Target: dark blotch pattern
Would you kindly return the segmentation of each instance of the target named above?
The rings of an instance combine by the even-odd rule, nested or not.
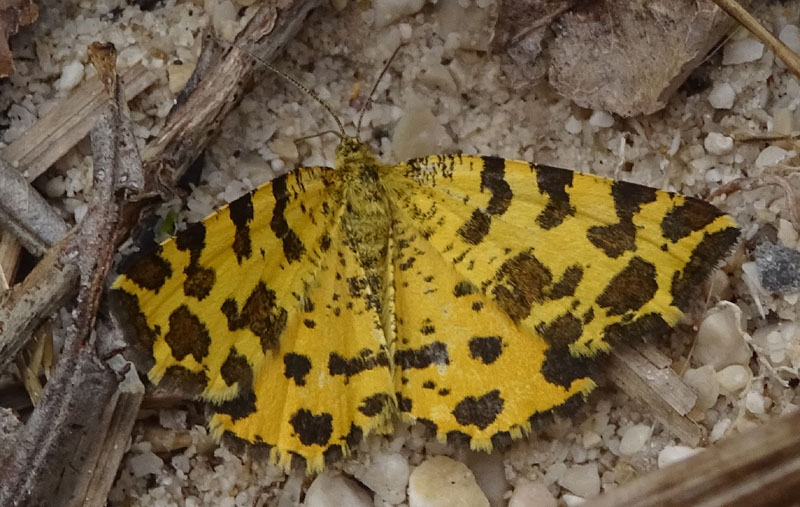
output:
[[[284,376],[288,379],[292,379],[297,386],[305,386],[305,377],[310,371],[312,366],[310,360],[307,356],[290,352],[284,355]]]
[[[398,350],[395,354],[395,364],[404,370],[413,368],[418,369],[425,368],[434,364],[445,365],[449,365],[449,357],[446,344],[442,342],[436,341],[416,349],[408,349]]]
[[[363,349],[358,357],[346,358],[334,352],[329,355],[328,367],[329,372],[332,376],[341,375],[345,375],[348,379],[353,376],[364,371],[373,369],[379,366],[384,367],[388,367],[389,363],[388,358],[384,352],[379,352],[376,356],[372,350],[367,349]]]
[[[191,312],[186,305],[181,305],[169,315],[169,330],[165,337],[166,343],[170,346],[173,357],[179,361],[190,354],[199,362],[208,355],[208,351],[211,341],[207,329],[200,319]]]
[[[500,396],[499,390],[493,390],[477,398],[470,396],[465,398],[458,403],[452,413],[459,424],[464,426],[473,425],[482,430],[494,422],[503,409],[504,401]]]
[[[613,278],[597,299],[599,305],[606,308],[609,315],[622,315],[630,311],[638,310],[654,297],[658,289],[656,278],[656,269],[654,265],[635,255],[624,269]]]
[[[412,409],[412,400],[404,397],[399,392],[395,394],[397,401],[397,407],[400,412],[410,412]]]
[[[533,166],[536,171],[537,183],[540,193],[548,195],[548,202],[544,209],[536,218],[536,223],[545,230],[551,229],[561,224],[566,218],[575,214],[575,209],[571,204],[567,191],[567,187],[571,187],[574,175],[572,171],[548,166]]]
[[[711,223],[723,214],[718,209],[707,203],[697,199],[687,198],[685,202],[680,206],[674,208],[667,213],[661,223],[661,229],[664,237],[668,239],[674,243],[694,232],[702,229]]]
[[[551,299],[560,299],[560,298],[573,296],[577,287],[581,281],[583,276],[583,267],[576,265],[572,265],[567,268],[559,281],[555,283],[548,293],[548,297]]]
[[[381,414],[386,406],[390,404],[390,395],[387,393],[379,393],[363,399],[361,405],[357,408],[361,413],[369,417],[373,417]]]
[[[248,193],[230,203],[229,208],[230,218],[235,227],[233,250],[236,255],[239,265],[244,260],[249,258],[252,252],[250,233],[250,223],[253,219],[253,213],[252,194]]]
[[[587,232],[588,239],[598,248],[604,251],[606,255],[612,258],[617,258],[625,252],[635,250],[636,246],[636,227],[633,222],[633,217],[640,209],[642,205],[655,201],[656,197],[656,190],[651,188],[624,182],[613,182],[611,191],[615,205],[619,223],[606,226],[594,226],[589,228]]]
[[[205,246],[206,227],[202,222],[188,224],[186,228],[178,233],[175,238],[175,245],[179,251],[188,251],[190,255],[190,260],[184,271],[186,278],[184,282],[184,295],[202,300],[210,293],[215,281],[215,273],[213,269],[204,267],[199,264],[199,259]]]
[[[287,204],[290,198],[286,183],[287,175],[283,175],[273,180],[272,185],[273,195],[275,199],[275,204],[272,218],[270,222],[270,227],[278,239],[282,241],[284,255],[290,263],[299,260],[305,252],[305,248],[302,242],[296,234],[289,226],[284,215]]]
[[[217,412],[229,414],[233,420],[244,418],[256,411],[255,403],[256,399],[253,389],[253,372],[245,356],[238,354],[234,347],[228,352],[230,353],[221,367],[220,372],[223,379],[229,387],[238,382],[238,393],[236,397],[232,399],[219,404],[215,409]]]
[[[570,313],[565,313],[549,323],[536,325],[536,329],[547,342],[552,345],[568,345],[572,343],[580,337],[583,329],[582,322],[576,317]]]
[[[325,413],[321,413],[317,415],[306,409],[301,409],[291,416],[289,421],[301,443],[307,446],[314,445],[325,446],[329,441],[333,430],[331,414]]]
[[[478,288],[475,285],[468,281],[462,281],[458,282],[454,288],[453,293],[455,297],[461,297],[473,294],[479,292]]]
[[[505,162],[502,158],[490,157],[483,157],[484,167],[481,173],[481,190],[487,189],[492,193],[485,211],[478,209],[474,210],[469,220],[458,230],[458,234],[469,244],[476,245],[480,243],[489,231],[492,216],[500,216],[506,212],[513,196],[511,188],[505,180]]]
[[[586,357],[576,357],[570,354],[568,343],[552,344],[545,354],[545,360],[542,365],[541,372],[544,377],[549,383],[562,386],[568,389],[574,380],[590,377],[592,372],[593,359]]]
[[[496,303],[515,323],[524,319],[529,315],[532,305],[543,300],[545,295],[545,290],[552,281],[552,275],[549,269],[536,258],[530,250],[519,254],[503,263],[497,274],[498,283],[492,290]]]
[[[172,276],[172,269],[169,263],[159,255],[155,250],[147,253],[129,257],[130,261],[125,261],[121,262],[118,268],[120,273],[125,275],[140,287],[149,290],[156,292],[162,287],[168,278]]]
[[[498,336],[488,336],[484,337],[474,337],[469,340],[468,345],[472,359],[480,360],[485,365],[494,363],[501,356],[503,345],[502,338]]]
[[[285,309],[277,306],[275,293],[267,288],[263,281],[259,281],[247,299],[240,313],[235,299],[228,299],[222,304],[221,311],[227,317],[229,330],[233,331],[241,329],[248,329],[259,337],[261,345],[263,351],[274,350],[278,347],[278,339],[286,327],[287,313]]]
[[[121,289],[114,289],[110,291],[110,299],[112,307],[120,318],[123,330],[132,329],[136,335],[132,337],[142,348],[145,354],[151,355],[153,346],[158,336],[157,332],[149,327],[145,315],[143,314],[139,305],[139,299],[135,296]]]
[[[681,272],[676,272],[673,278],[671,286],[671,293],[673,297],[673,304],[682,310],[686,311],[697,290],[716,266],[716,262],[727,254],[735,244],[739,236],[739,229],[731,227],[706,235],[693,251],[689,260]]]

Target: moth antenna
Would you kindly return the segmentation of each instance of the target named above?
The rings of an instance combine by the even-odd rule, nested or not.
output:
[[[309,135],[294,139],[294,143],[299,143],[305,140],[311,139],[316,137],[320,137],[327,134],[333,134],[341,138],[341,134],[334,130],[326,130],[321,132]]]
[[[326,131],[317,135],[320,135],[331,132],[338,136],[341,139],[346,137],[345,129],[339,118],[335,113],[332,107],[323,100],[312,90],[297,80],[297,79],[275,67],[269,63],[253,55],[250,55],[254,58],[268,69],[284,79],[312,98],[322,106],[330,115],[334,120],[340,132],[337,132],[332,130]],[[316,136],[308,136],[312,137]]]
[[[390,67],[392,62],[404,44],[402,42],[393,52],[389,59],[387,61],[379,75],[375,81],[366,101],[359,111],[359,115],[356,132],[356,137],[360,137],[360,130],[364,114],[373,101],[373,97],[380,82]]]

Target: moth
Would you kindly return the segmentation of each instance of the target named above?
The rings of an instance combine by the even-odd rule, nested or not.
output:
[[[334,167],[303,167],[279,177],[223,207],[160,244],[143,244],[119,264],[111,295],[145,358],[140,363],[154,384],[168,377],[213,405],[210,426],[215,437],[225,435],[267,448],[273,461],[288,469],[298,459],[313,473],[348,454],[367,434],[391,432],[393,417],[424,424],[441,440],[465,441],[473,449],[489,450],[531,432],[531,422],[555,409],[582,401],[595,387],[592,367],[616,344],[667,332],[687,309],[702,283],[734,246],[740,233],[733,219],[701,200],[639,185],[527,162],[477,155],[435,155],[393,165],[381,162],[357,137],[347,137],[341,129]]]

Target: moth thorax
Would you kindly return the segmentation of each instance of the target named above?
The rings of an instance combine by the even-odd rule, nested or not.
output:
[[[343,197],[345,205],[345,210],[342,223],[347,237],[351,246],[356,253],[363,267],[370,269],[382,266],[386,256],[391,220],[386,192],[378,177],[377,168],[369,165],[362,165],[358,171],[351,172],[350,177],[345,180],[343,187]]]

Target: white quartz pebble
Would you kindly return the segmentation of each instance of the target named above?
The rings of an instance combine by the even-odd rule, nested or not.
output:
[[[567,469],[558,481],[558,484],[572,493],[578,496],[585,498],[596,496],[600,491],[600,479],[596,463],[572,466]]]
[[[642,450],[649,439],[651,435],[651,428],[649,425],[641,424],[637,424],[628,428],[622,436],[619,449],[622,454],[630,456]]]
[[[316,477],[309,487],[304,502],[304,507],[336,507],[346,505],[350,507],[373,507],[373,501],[368,492],[355,481],[337,472],[327,471]]]
[[[490,507],[489,501],[479,487],[471,470],[464,464],[445,456],[437,456],[427,460],[414,469],[410,476],[408,491],[408,497],[409,507]]]

